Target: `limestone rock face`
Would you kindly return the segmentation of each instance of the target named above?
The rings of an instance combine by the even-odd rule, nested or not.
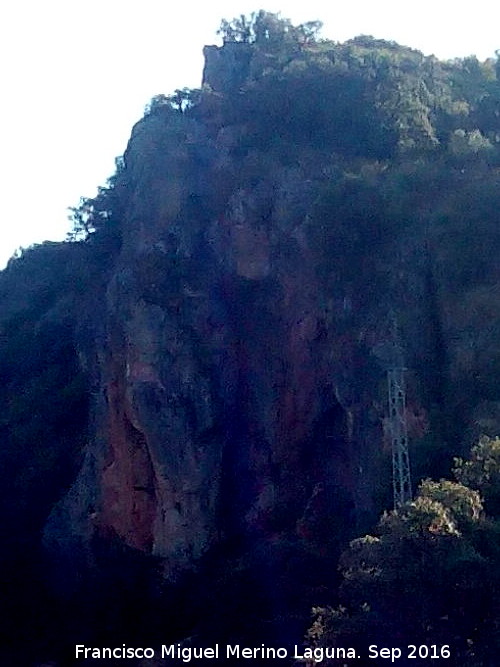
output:
[[[94,386],[94,428],[87,455],[94,464],[85,466],[75,486],[51,517],[71,517],[67,529],[88,545],[90,536],[118,540],[130,548],[160,557],[167,577],[174,580],[222,540],[260,538],[271,540],[286,535],[320,549],[339,536],[335,533],[346,521],[352,528],[373,509],[372,498],[384,451],[384,414],[383,371],[372,352],[386,334],[384,319],[388,306],[383,299],[367,300],[368,280],[360,266],[357,292],[339,276],[334,283],[323,280],[317,269],[319,250],[312,245],[308,215],[315,194],[304,167],[277,169],[269,183],[238,185],[216,206],[208,182],[216,187],[221,169],[217,142],[204,138],[197,120],[149,115],[135,127],[124,159],[129,181],[122,247],[103,296],[103,309],[95,317]],[[79,512],[73,509],[77,494]]]
[[[228,42],[223,47],[211,46],[206,46],[204,50],[205,64],[203,74],[203,84],[210,86],[215,91],[225,91],[232,89],[237,89],[244,81],[247,75],[252,53],[251,45],[241,42]]]
[[[459,309],[452,307],[443,313],[439,302],[452,290],[438,274],[446,259],[435,258],[438,287],[431,280],[421,238],[414,231],[382,229],[367,197],[362,219],[355,209],[357,194],[344,196],[344,210],[331,219],[317,215],[322,192],[335,180],[336,168],[330,156],[306,146],[292,154],[280,145],[244,148],[251,122],[221,122],[219,94],[237,89],[246,71],[249,44],[207,47],[204,81],[211,88],[195,114],[165,108],[152,111],[135,126],[124,159],[122,242],[90,326],[95,343],[84,354],[93,382],[93,408],[89,442],[82,470],[71,491],[55,508],[47,528],[49,542],[67,534],[89,547],[94,539],[115,540],[133,550],[160,557],[166,577],[174,580],[222,542],[267,541],[270,545],[290,538],[317,552],[365,527],[364,516],[374,520],[374,496],[390,495],[390,458],[386,433],[386,377],[379,351],[392,342],[391,313],[395,307],[400,316],[400,337],[408,372],[408,423],[411,437],[422,438],[429,432],[429,409],[446,399],[446,377],[459,377],[468,366],[464,345],[454,350]],[[382,171],[377,163],[370,166],[375,180]],[[485,403],[479,411],[484,422],[489,421]],[[440,350],[449,350],[445,368]],[[348,177],[346,189],[357,179]]]
[[[300,174],[281,173],[270,192],[237,187],[220,213],[207,221],[202,207],[193,210],[193,198],[204,196],[202,178],[198,178],[200,146],[188,142],[197,129],[182,121],[175,131],[184,142],[167,144],[172,129],[148,117],[135,128],[125,159],[131,182],[123,245],[104,296],[104,309],[96,318],[94,433],[88,448],[94,466],[81,471],[87,481],[77,481],[80,508],[85,505],[81,489],[88,488],[87,513],[70,511],[76,494],[70,493],[55,513],[72,517],[71,528],[88,542],[89,525],[98,536],[113,536],[132,548],[161,557],[169,577],[191,566],[216,543],[231,536],[291,534],[318,544],[331,532],[332,516],[370,510],[370,492],[358,473],[368,453],[365,439],[381,440],[380,419],[361,424],[359,420],[366,407],[366,361],[352,340],[341,340],[334,325],[351,315],[347,297],[326,293],[315,272],[314,254],[307,245],[304,215],[288,215],[300,187],[305,208],[309,196]],[[159,158],[154,151],[164,140],[167,151]],[[216,159],[208,155],[208,171],[216,169]]]

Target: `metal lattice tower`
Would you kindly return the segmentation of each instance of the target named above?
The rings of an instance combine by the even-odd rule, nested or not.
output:
[[[406,415],[406,396],[404,378],[405,368],[401,365],[395,365],[387,370],[388,384],[389,410],[389,419],[392,453],[392,464],[394,507],[396,509],[405,503],[412,501],[412,495]]]
[[[412,500],[412,495],[406,413],[406,403],[404,354],[396,314],[392,309],[389,313],[389,334],[385,341],[377,345],[373,351],[379,363],[387,372],[388,392],[388,420],[392,454],[392,476],[394,505],[395,509]]]

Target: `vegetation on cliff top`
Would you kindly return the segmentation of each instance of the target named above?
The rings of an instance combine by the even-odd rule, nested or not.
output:
[[[216,59],[207,57],[203,87],[198,90],[181,89],[169,96],[157,95],[148,106],[143,124],[150,117],[161,118],[165,129],[176,127],[178,132],[190,121],[191,143],[206,143],[220,138],[219,131],[232,138],[226,148],[237,159],[241,181],[252,163],[264,179],[277,164],[293,165],[305,161],[316,172],[327,168],[338,174],[362,171],[363,165],[385,165],[394,170],[403,163],[440,165],[443,174],[457,170],[477,173],[500,164],[499,110],[500,106],[500,58],[479,62],[474,56],[444,62],[408,47],[366,36],[355,37],[344,44],[318,38],[319,22],[295,26],[286,20],[262,10],[250,16],[222,22],[220,33],[225,43]],[[74,213],[75,229],[78,234],[119,227],[123,211],[121,204],[127,187],[127,170],[121,160],[117,172],[95,199],[86,199]],[[196,137],[196,124],[203,125],[203,132]]]

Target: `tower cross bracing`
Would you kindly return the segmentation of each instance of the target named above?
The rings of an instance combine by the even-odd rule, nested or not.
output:
[[[409,459],[406,411],[406,397],[404,377],[405,368],[401,366],[395,366],[388,369],[387,374],[388,378],[389,420],[392,454],[392,466],[394,507],[395,509],[412,500],[411,480]]]

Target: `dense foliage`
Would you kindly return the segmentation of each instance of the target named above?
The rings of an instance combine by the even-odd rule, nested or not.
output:
[[[407,645],[448,646],[450,654],[446,664],[475,667],[493,664],[500,647],[499,607],[500,579],[498,575],[500,568],[500,517],[497,507],[491,502],[499,493],[500,443],[498,439],[483,438],[473,449],[470,460],[458,460],[455,475],[460,482],[423,480],[416,501],[382,516],[375,534],[353,540],[339,561],[343,578],[339,592],[340,605],[336,608],[316,608],[314,624],[309,631],[309,638],[314,646],[356,646],[365,658],[370,644],[402,648],[405,656]],[[488,513],[483,510],[482,496],[492,510]],[[411,664],[428,664],[426,655]],[[352,664],[366,664],[355,660]]]
[[[165,131],[191,123],[190,144],[209,146],[206,130],[214,139],[223,127],[226,135],[231,131],[230,151],[239,161],[241,179],[250,168],[258,168],[263,179],[279,164],[294,164],[304,161],[317,172],[326,169],[349,173],[365,164],[401,165],[409,161],[416,165],[440,163],[440,178],[450,172],[479,171],[500,165],[500,60],[492,58],[480,63],[474,56],[444,62],[405,46],[367,36],[359,36],[342,44],[319,38],[320,22],[315,21],[297,26],[278,16],[262,10],[249,16],[222,22],[220,30],[227,53],[227,64],[222,66],[223,75],[214,78],[206,67],[206,81],[200,90],[178,89],[171,95],[157,95],[146,108],[146,117],[160,117]],[[94,199],[86,199],[73,212],[76,237],[106,229],[109,236],[117,239],[123,221],[129,174],[121,159],[115,174]],[[203,138],[198,134],[193,119],[204,126]]]
[[[230,43],[246,65],[246,71],[241,72],[237,90],[229,83],[228,90],[215,91],[233,95],[227,110],[236,114],[239,122],[248,122],[246,131],[254,148],[271,140],[283,144],[283,139],[322,148],[340,155],[384,159],[407,153],[447,152],[455,157],[489,152],[498,143],[498,111],[500,99],[499,64],[491,59],[482,64],[474,57],[442,63],[433,56],[426,57],[416,50],[367,36],[357,37],[343,44],[317,38],[320,25],[315,22],[294,28],[288,21],[262,11],[248,19],[241,17],[232,22],[222,22],[221,31],[226,45]]]

